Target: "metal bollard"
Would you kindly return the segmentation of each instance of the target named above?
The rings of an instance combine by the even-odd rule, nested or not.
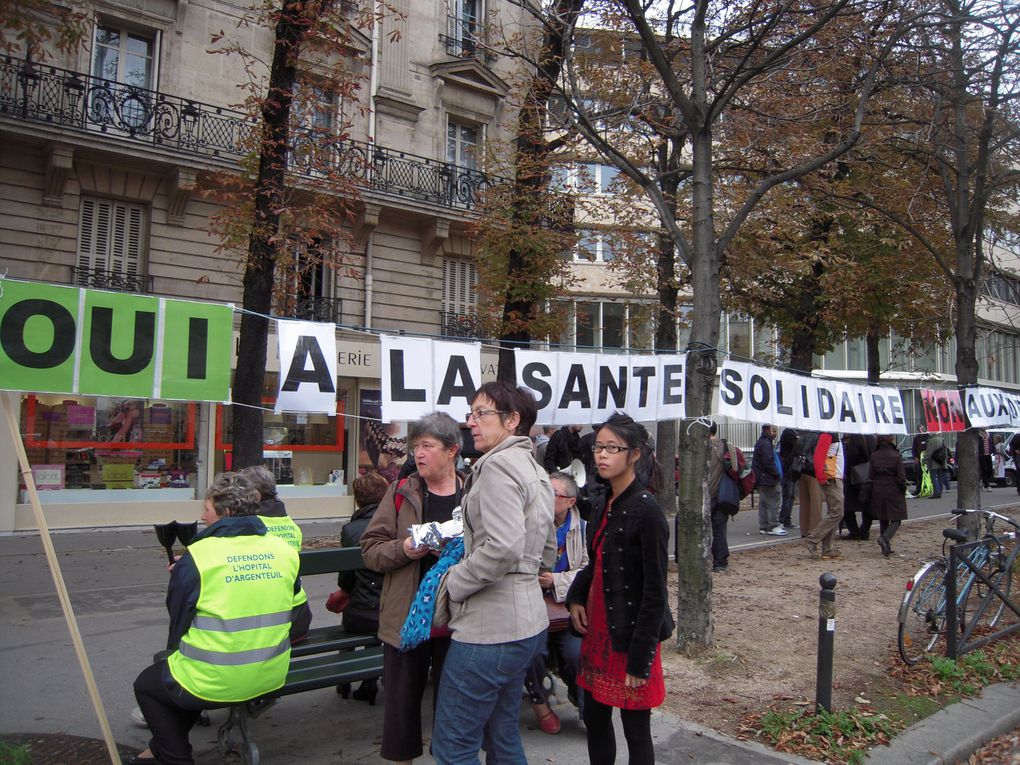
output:
[[[836,608],[834,589],[838,580],[833,574],[826,572],[819,577],[821,588],[819,596],[818,645],[816,675],[816,712],[823,710],[831,712],[834,637]]]

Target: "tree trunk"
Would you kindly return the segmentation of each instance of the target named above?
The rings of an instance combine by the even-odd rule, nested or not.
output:
[[[269,320],[265,318],[271,312],[277,253],[277,236],[284,189],[290,115],[296,72],[297,51],[305,37],[308,27],[301,19],[305,4],[297,0],[288,0],[282,8],[276,24],[274,56],[271,67],[268,92],[262,108],[263,132],[258,174],[254,190],[254,215],[248,255],[243,281],[243,309],[260,315],[242,314],[237,362],[233,384],[233,449],[232,470],[261,463],[264,443],[262,402],[265,374]]]
[[[719,281],[720,255],[715,247],[712,177],[712,135],[708,128],[692,135],[693,167],[692,207],[693,215],[693,256],[691,266],[693,301],[691,337],[686,377],[687,418],[710,414],[715,390],[719,328],[722,308]],[[712,581],[709,568],[711,537],[709,497],[706,489],[708,454],[708,433],[704,427],[680,428],[678,439],[681,474],[676,525],[676,539],[679,595],[677,621],[677,643],[682,650],[694,644],[710,645],[715,637],[712,616]]]
[[[868,331],[866,338],[867,368],[867,379],[869,383],[877,385],[880,381],[881,368],[880,355],[880,338],[876,330]]]
[[[957,320],[956,338],[957,342],[956,374],[959,387],[977,384],[978,364],[976,356],[976,285],[974,280],[959,276],[956,280]],[[977,508],[980,502],[980,480],[978,458],[978,437],[976,429],[970,429],[957,441],[957,508]],[[980,534],[980,521],[976,516],[960,516],[959,527],[965,530],[970,538],[976,539]]]

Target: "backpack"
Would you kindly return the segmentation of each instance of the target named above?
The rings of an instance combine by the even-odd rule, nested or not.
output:
[[[756,478],[754,473],[748,465],[742,451],[737,447],[731,447],[723,438],[723,458],[724,468],[727,473],[738,486],[741,500],[754,490],[756,483]],[[734,453],[736,457],[736,467],[734,467],[732,457]]]
[[[947,450],[944,444],[937,447],[932,454],[932,461],[942,464],[946,463],[947,454]]]
[[[718,497],[715,506],[716,509],[724,510],[728,515],[735,516],[739,510],[740,498],[740,492],[739,483],[732,478],[728,471],[725,471],[720,478]]]
[[[797,481],[802,475],[814,478],[814,467],[813,456],[817,444],[818,434],[806,433],[799,437],[791,464],[790,476],[792,480]]]

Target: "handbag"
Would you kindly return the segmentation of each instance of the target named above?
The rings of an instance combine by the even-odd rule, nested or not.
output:
[[[852,466],[850,473],[850,482],[852,486],[859,486],[869,482],[870,478],[870,462],[864,462]]]
[[[447,631],[450,618],[450,602],[447,584],[448,574],[443,574],[439,582],[435,598],[435,604],[432,619],[432,625],[433,637],[436,631]]]

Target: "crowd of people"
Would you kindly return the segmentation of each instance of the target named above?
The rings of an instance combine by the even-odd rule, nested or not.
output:
[[[494,381],[478,389],[465,420],[479,458],[469,468],[461,457],[463,425],[444,413],[431,413],[410,426],[408,463],[395,476],[366,472],[352,483],[356,510],[341,532],[343,546],[361,546],[366,568],[342,574],[326,608],[342,614],[344,630],[377,634],[383,645],[381,757],[406,764],[423,755],[427,738],[435,761],[445,764],[475,763],[482,748],[493,762],[526,763],[518,723],[522,697],[532,706],[539,729],[554,736],[562,724],[551,703],[551,670],[559,676],[586,729],[590,762],[609,765],[617,759],[612,713],[618,708],[631,764],[654,763],[649,714],[666,696],[659,646],[674,630],[666,583],[668,524],[656,497],[663,477],[648,430],[620,411],[582,436],[583,426],[544,428],[532,435],[538,409],[529,390]],[[137,678],[134,688],[141,714],[152,735],[149,747],[130,763],[192,764],[188,734],[204,711],[271,694],[286,678],[291,644],[306,635],[312,618],[298,573],[301,529],[287,514],[269,469],[257,466],[218,475],[206,494],[203,529],[170,568],[167,602],[170,619],[167,646]],[[907,495],[938,497],[950,488],[951,451],[941,435],[920,431],[910,444],[917,481],[910,492],[904,462],[894,437],[802,432],[763,424],[749,462],[710,425],[707,485],[711,512],[713,572],[728,569],[727,523],[738,510],[748,470],[758,493],[759,533],[780,538],[798,530],[809,556],[838,559],[837,538],[868,540],[877,520],[876,542],[886,557],[907,510]],[[1008,456],[1020,456],[1020,434],[1005,445],[1001,436],[980,432],[979,466],[985,487],[1003,479]],[[453,522],[462,523],[462,544],[438,549],[416,541],[412,526]],[[423,599],[439,604],[438,590],[445,591],[449,618],[429,622],[421,640],[409,647],[406,631]],[[341,684],[337,693],[374,705],[381,686],[367,679],[356,690]],[[430,737],[423,727],[422,703],[430,684],[434,717]],[[550,631],[550,609],[561,609],[566,628]]]
[[[582,437],[580,425],[547,430],[531,438],[538,408],[530,391],[495,381],[478,389],[465,420],[479,456],[467,471],[461,458],[462,425],[446,414],[432,413],[410,426],[408,465],[396,476],[367,472],[352,483],[356,510],[340,534],[343,546],[361,546],[366,569],[342,574],[326,608],[342,614],[343,629],[377,634],[383,645],[383,680],[337,687],[338,694],[374,705],[381,689],[383,701],[382,758],[406,764],[423,755],[426,739],[438,764],[476,763],[483,748],[489,761],[526,764],[518,726],[522,698],[531,704],[538,727],[552,736],[562,725],[551,704],[551,670],[560,677],[587,731],[590,761],[609,765],[617,759],[612,712],[618,708],[631,763],[654,763],[649,713],[666,695],[659,646],[675,629],[667,595],[668,523],[656,499],[662,476],[647,429],[620,411]],[[171,568],[167,602],[171,620],[166,650],[138,676],[134,692],[151,737],[149,748],[129,762],[186,765],[193,762],[189,733],[203,711],[273,694],[285,681],[292,643],[306,635],[312,618],[298,573],[302,531],[286,513],[269,469],[257,466],[219,475],[206,493],[204,528]],[[407,648],[406,624],[422,599],[421,592],[440,570],[450,612],[443,625],[437,619],[422,642]],[[443,566],[442,552],[414,541],[412,525],[462,521],[462,552]],[[430,736],[423,727],[422,702],[430,683],[433,720]],[[563,613],[564,629],[549,631],[551,607]]]

